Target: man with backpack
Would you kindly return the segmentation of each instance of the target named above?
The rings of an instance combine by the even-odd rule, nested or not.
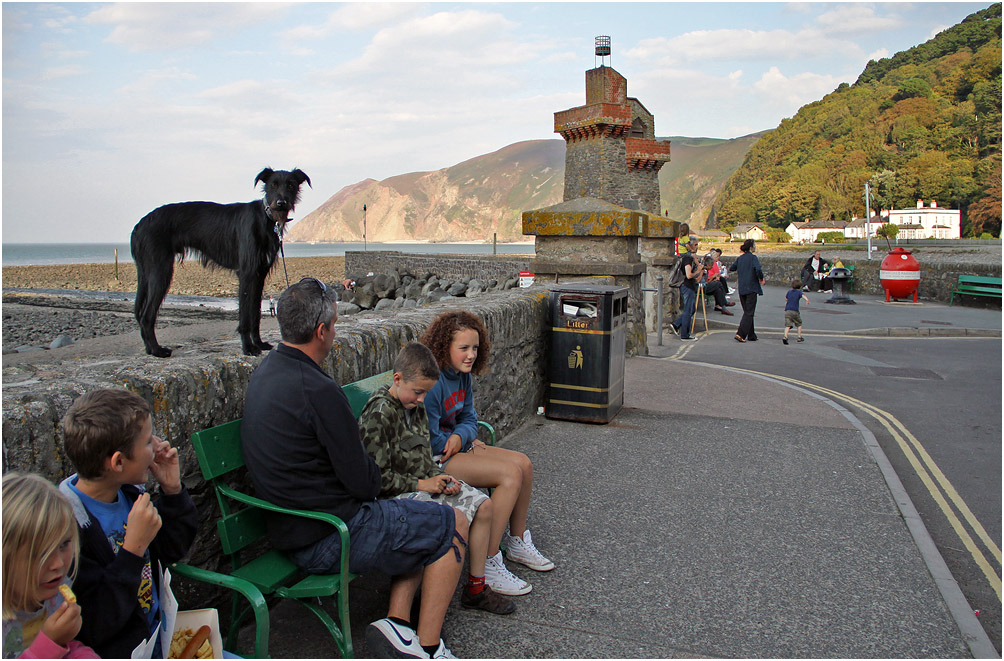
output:
[[[686,247],[687,251],[679,256],[678,265],[674,265],[674,272],[679,270],[683,277],[680,287],[682,306],[681,314],[671,325],[672,331],[680,336],[681,340],[690,341],[698,339],[691,335],[692,318],[696,311],[696,303],[698,292],[698,283],[704,271],[703,264],[694,257],[699,245],[699,237],[692,234],[688,237],[680,240],[680,245]],[[670,283],[672,287],[674,279],[671,274]]]

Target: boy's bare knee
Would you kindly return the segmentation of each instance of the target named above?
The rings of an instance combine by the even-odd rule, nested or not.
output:
[[[488,520],[492,519],[494,507],[490,498],[483,501],[479,506],[476,513],[476,517],[480,517]]]
[[[466,515],[458,508],[454,507],[455,525],[456,530],[461,533],[464,537],[466,539],[469,528],[469,523]]]

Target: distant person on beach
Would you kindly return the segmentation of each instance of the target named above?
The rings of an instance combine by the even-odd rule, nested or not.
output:
[[[810,302],[808,298],[801,290],[801,281],[798,279],[792,279],[791,287],[786,293],[786,303],[784,311],[785,323],[784,335],[782,341],[784,345],[789,345],[788,336],[790,328],[795,327],[798,333],[797,342],[803,342],[802,331],[802,320],[800,315],[799,306],[801,300],[804,299],[807,306]]]

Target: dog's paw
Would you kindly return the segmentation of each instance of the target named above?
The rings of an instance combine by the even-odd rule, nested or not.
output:
[[[253,345],[245,345],[243,348],[243,354],[250,356],[257,356],[261,354],[261,350]]]
[[[165,358],[171,357],[172,353],[172,350],[161,346],[157,346],[155,347],[146,349],[147,353],[154,356],[154,357]]]
[[[268,351],[272,349],[273,345],[267,342],[262,341],[258,341],[256,344],[257,347],[263,351]]]

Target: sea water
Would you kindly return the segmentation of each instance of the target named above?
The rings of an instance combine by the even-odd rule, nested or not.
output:
[[[2,248],[2,266],[69,264],[112,263],[116,262],[116,249],[118,262],[126,263],[132,261],[129,244],[101,243],[62,244],[58,243],[3,243]],[[368,243],[359,243],[288,243],[282,248],[286,257],[309,257],[342,256],[348,251],[395,251],[424,254],[460,254],[477,255],[492,254],[494,245],[487,243]],[[533,243],[504,244],[500,243],[496,245],[498,254],[531,254],[535,251]]]

